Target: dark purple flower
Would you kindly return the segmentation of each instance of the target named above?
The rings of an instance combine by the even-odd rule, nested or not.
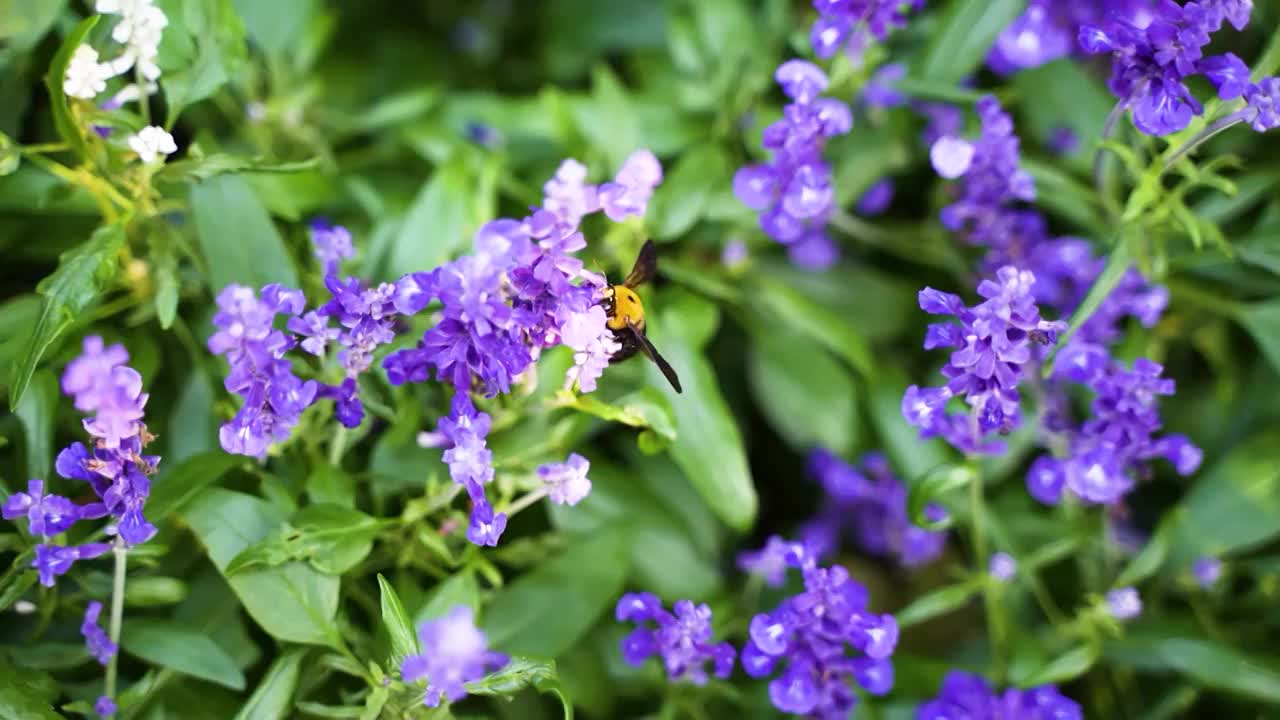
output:
[[[819,18],[811,29],[810,38],[815,54],[821,58],[828,58],[843,50],[853,55],[859,55],[869,40],[868,35],[880,41],[885,40],[893,29],[905,26],[909,9],[921,9],[925,0],[911,0],[910,4],[897,0],[813,0],[813,4],[819,13]]]
[[[662,659],[668,678],[672,680],[687,680],[697,685],[705,684],[707,678],[705,664],[712,663],[716,677],[727,678],[732,670],[735,655],[733,647],[727,642],[712,644],[712,616],[710,608],[706,604],[697,605],[687,600],[676,600],[672,612],[666,611],[659,599],[651,593],[625,594],[618,602],[616,609],[617,621],[634,623],[638,626],[620,643],[623,656],[628,663],[638,666],[654,655]]]
[[[819,568],[808,555],[789,559],[793,565],[802,568],[805,590],[786,599],[771,612],[756,615],[750,623],[749,638],[741,653],[742,666],[750,677],[765,678],[780,670],[768,687],[773,706],[784,712],[819,717],[846,717],[858,701],[852,686],[855,682],[868,692],[878,695],[887,693],[893,686],[893,669],[889,659],[897,644],[898,628],[893,616],[872,614],[868,609],[866,588],[851,579],[844,567]],[[861,654],[850,657],[850,649]]]
[[[925,564],[936,558],[945,546],[946,534],[917,527],[909,519],[907,511],[907,488],[892,472],[885,457],[878,453],[869,453],[863,457],[859,467],[850,465],[828,451],[819,449],[809,454],[808,472],[824,487],[826,497],[821,515],[836,527],[853,535],[859,548],[871,555],[890,558],[908,568]],[[823,555],[809,548],[815,558]]]
[[[443,699],[453,703],[467,696],[465,684],[483,678],[489,673],[506,665],[510,661],[507,656],[489,650],[486,635],[476,627],[472,608],[459,604],[441,618],[425,622],[418,627],[418,637],[423,653],[405,657],[401,666],[401,676],[405,682],[415,683],[423,679],[427,681],[423,702],[430,707],[437,707]]]
[[[108,635],[98,624],[98,619],[103,607],[99,601],[91,601],[87,604],[81,628],[81,632],[90,653],[100,664],[105,666],[115,654],[118,648],[111,640]]]
[[[1047,142],[1047,148],[1052,152],[1059,155],[1069,155],[1077,151],[1080,146],[1080,139],[1077,133],[1071,128],[1067,126],[1059,126],[1054,128],[1051,132]]]
[[[1028,489],[1032,496],[1044,503],[1057,504],[1063,491],[1069,491],[1087,503],[1112,505],[1120,502],[1147,472],[1146,463],[1155,458],[1167,459],[1181,475],[1187,475],[1199,468],[1202,452],[1182,435],[1154,436],[1162,425],[1156,404],[1158,396],[1174,394],[1174,381],[1161,378],[1162,366],[1145,359],[1137,359],[1131,371],[1112,361],[1103,348],[1074,342],[1063,350],[1055,365],[1055,379],[1085,385],[1095,393],[1090,417],[1076,429],[1067,429],[1065,438],[1069,454],[1064,457],[1043,456],[1034,462],[1027,476]]]
[[[1021,424],[1020,399],[1017,388],[1025,367],[1033,361],[1033,347],[1052,344],[1066,327],[1064,322],[1042,320],[1031,291],[1036,279],[1031,272],[1004,266],[997,273],[997,281],[983,280],[977,291],[986,301],[969,309],[958,296],[927,288],[920,292],[920,308],[931,314],[955,315],[960,325],[941,323],[929,326],[924,346],[928,349],[944,347],[954,350],[942,373],[949,381],[942,387],[922,389],[911,385],[902,400],[902,412],[909,423],[921,429],[921,437],[941,436],[959,449],[973,453],[998,451],[999,443],[986,443],[987,435],[1011,431]],[[946,410],[950,399],[962,397],[970,408],[966,414],[952,415]]]
[[[1244,94],[1247,104],[1244,112],[1244,118],[1256,132],[1265,132],[1276,127],[1280,127],[1280,77],[1269,77],[1247,87]]]
[[[1250,85],[1250,72],[1248,67],[1239,57],[1232,53],[1225,53],[1204,58],[1199,64],[1200,71],[1213,83],[1218,92],[1219,97],[1224,100],[1231,100],[1242,96]]]
[[[1010,688],[999,694],[980,676],[957,670],[947,673],[937,697],[920,706],[916,715],[917,720],[1083,720],[1083,712],[1079,705],[1062,694],[1052,684],[1024,690]]]
[[[340,384],[333,386],[323,384],[318,386],[317,397],[332,399],[335,404],[335,416],[344,427],[351,428],[356,428],[362,423],[364,416],[363,404],[358,395],[357,381],[353,378],[348,377]]]
[[[53,587],[55,578],[66,573],[76,561],[98,557],[111,549],[110,544],[100,543],[92,543],[76,546],[61,546],[45,544],[37,545],[31,566],[37,570],[40,583],[46,587]]]
[[[866,216],[873,216],[881,214],[889,207],[892,202],[894,194],[894,184],[892,179],[886,177],[875,182],[864,192],[857,202],[856,208],[859,214]]]
[[[987,60],[992,69],[1005,76],[1022,69],[1033,68],[1070,54],[1075,49],[1075,34],[1072,27],[1063,22],[1062,13],[1054,13],[1052,0],[1032,0],[1024,12],[1001,32],[990,51]],[[1088,0],[1073,3],[1080,5],[1089,5]]]
[[[9,496],[0,512],[4,519],[12,520],[25,516],[28,520],[29,531],[32,535],[49,536],[60,534],[72,526],[81,516],[78,506],[65,497],[44,494],[44,480],[33,479],[28,482],[28,492],[18,492]]]
[[[770,587],[780,587],[785,581],[787,571],[789,567],[788,557],[794,555],[798,556],[806,551],[801,543],[789,542],[778,536],[769,536],[764,547],[758,550],[739,553],[737,563],[738,569],[760,576]]]

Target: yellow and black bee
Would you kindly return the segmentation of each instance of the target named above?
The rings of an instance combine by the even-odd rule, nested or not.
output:
[[[678,394],[683,391],[675,370],[659,353],[645,334],[646,321],[642,303],[634,288],[652,279],[656,275],[657,255],[656,248],[652,240],[645,240],[633,268],[622,284],[612,285],[607,288],[601,304],[608,316],[607,325],[621,348],[611,356],[610,363],[626,360],[639,351],[656,364]]]

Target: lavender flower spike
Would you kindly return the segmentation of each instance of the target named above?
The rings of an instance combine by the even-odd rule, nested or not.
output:
[[[422,649],[422,654],[406,656],[401,666],[401,676],[407,682],[416,682],[425,678],[427,682],[423,703],[430,707],[437,707],[442,700],[457,701],[466,696],[465,684],[482,678],[487,674],[506,665],[509,660],[507,656],[489,650],[486,635],[475,626],[473,612],[470,607],[459,605],[441,618],[423,623],[417,630]]]
[[[674,613],[666,611],[659,599],[651,593],[624,594],[616,606],[617,621],[637,623],[638,627],[621,642],[622,653],[625,660],[632,665],[640,665],[648,658],[656,655],[662,658],[669,680],[687,680],[696,685],[706,684],[707,679],[705,664],[711,661],[716,677],[727,678],[732,669],[735,655],[733,647],[727,642],[712,644],[711,611],[706,604],[697,605],[687,600],[677,600],[673,607]]]
[[[916,714],[916,720],[990,720],[998,719],[1019,720],[1083,720],[1083,709],[1075,702],[1063,695],[1052,684],[1024,690],[1010,688],[1001,693],[994,690],[983,677],[961,671],[953,670],[947,674],[937,697],[920,706]]]

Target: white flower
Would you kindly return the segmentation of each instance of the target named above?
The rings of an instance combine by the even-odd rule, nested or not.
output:
[[[932,146],[930,150],[930,158],[933,166],[938,174],[943,178],[951,180],[961,177],[968,171],[972,163],[975,152],[974,146],[966,140],[950,136],[945,136],[938,139]]]
[[[596,388],[596,380],[601,377],[612,355],[621,349],[621,345],[614,339],[612,331],[607,327],[607,317],[603,308],[595,304],[585,312],[571,314],[560,327],[562,343],[574,350],[574,364],[566,374],[566,387],[571,387],[575,380],[581,392],[593,392]]]
[[[109,67],[98,62],[98,52],[86,44],[81,44],[74,52],[68,65],[64,79],[64,92],[71,97],[89,100],[93,99],[106,88],[106,81],[110,74]]]
[[[149,126],[128,138],[128,145],[139,157],[145,163],[150,164],[177,151],[177,147],[172,136],[162,128],[157,126]]]
[[[104,14],[134,14],[149,6],[153,5],[153,0],[98,0],[95,6],[96,12]]]

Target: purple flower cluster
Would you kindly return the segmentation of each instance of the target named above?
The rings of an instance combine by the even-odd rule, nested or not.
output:
[[[510,661],[507,656],[489,650],[486,635],[476,627],[472,609],[459,604],[443,617],[421,624],[417,631],[423,653],[405,657],[401,666],[401,676],[405,682],[417,682],[425,678],[427,682],[423,700],[425,706],[436,707],[444,700],[451,702],[457,701],[467,696],[465,684],[483,678],[489,673],[506,665]]]
[[[592,484],[587,476],[590,465],[589,460],[577,453],[572,453],[564,463],[556,463],[544,464],[538,468],[537,473],[546,486],[550,500],[557,504],[575,505],[587,496],[590,492]]]
[[[872,38],[881,41],[885,40],[893,29],[906,25],[908,11],[924,8],[925,0],[912,0],[908,3],[901,0],[814,0],[813,5],[819,13],[819,18],[812,27],[810,37],[815,54],[821,58],[830,58],[842,49],[854,57],[859,57]]]
[[[1153,135],[1166,135],[1184,129],[1204,108],[1183,82],[1190,76],[1203,73],[1218,87],[1221,97],[1239,97],[1248,74],[1238,72],[1244,64],[1230,56],[1204,56],[1203,50],[1212,35],[1227,21],[1239,30],[1247,25],[1252,7],[1250,0],[1205,0],[1179,5],[1171,0],[1160,0],[1145,25],[1123,17],[1110,17],[1101,23],[1080,25],[1078,37],[1080,46],[1089,54],[1111,53],[1113,60],[1109,88],[1120,101],[1120,108],[1132,110],[1134,125],[1142,132]]]
[[[808,470],[825,490],[825,505],[818,518],[808,524],[801,535],[808,539],[805,548],[819,558],[835,548],[820,538],[837,539],[843,530],[851,531],[859,548],[870,555],[889,558],[909,568],[925,564],[935,559],[945,547],[946,533],[922,529],[913,524],[907,515],[907,488],[892,472],[885,457],[879,453],[869,453],[863,457],[859,467],[852,466],[826,450],[814,450],[808,458]]]
[[[959,296],[926,288],[919,293],[920,308],[931,314],[953,315],[960,324],[938,323],[928,326],[924,349],[949,348],[955,350],[941,372],[949,380],[945,386],[922,389],[914,385],[908,388],[902,401],[902,413],[909,423],[919,428],[923,437],[940,436],[962,451],[973,453],[1002,453],[1004,443],[987,441],[989,434],[1009,432],[1021,424],[1020,397],[1017,388],[1025,367],[1036,359],[1035,347],[1055,343],[1057,334],[1066,328],[1065,322],[1042,320],[1032,292],[1035,278],[1031,272],[1007,266],[997,271],[997,280],[983,280],[976,290],[986,301],[971,308],[965,306]],[[950,399],[963,397],[971,409],[967,413],[953,414],[946,411]]]
[[[728,642],[712,643],[712,612],[706,604],[696,605],[688,600],[677,600],[673,606],[674,613],[666,611],[660,599],[650,593],[625,594],[616,605],[616,617],[619,622],[635,623],[637,627],[622,640],[621,653],[628,663],[639,666],[652,656],[660,656],[670,680],[687,680],[699,686],[707,682],[706,663],[711,662],[716,678],[727,678],[732,671],[735,655],[734,648]]]
[[[886,694],[893,686],[893,669],[890,659],[898,640],[898,627],[892,615],[878,615],[867,610],[867,589],[852,579],[842,566],[818,567],[809,553],[793,552],[786,555],[787,563],[802,570],[805,590],[782,601],[774,610],[754,616],[749,626],[749,638],[740,655],[743,668],[751,677],[764,678],[782,669],[768,685],[771,701],[779,711],[822,718],[846,718],[857,702],[853,682],[874,695]]]
[[[1081,25],[1096,25],[1110,18],[1116,18],[1137,26],[1144,26],[1150,22],[1155,0],[1078,0],[1071,2],[1056,2],[1052,0],[1031,0],[1023,13],[1002,31],[988,55],[987,62],[990,68],[1003,76],[1042,65],[1056,59],[1082,53],[1076,43]]]
[[[1055,686],[1047,685],[1025,690],[1010,688],[998,694],[983,677],[961,671],[951,671],[946,676],[938,696],[917,708],[916,720],[993,720],[997,719],[1038,720],[1083,720],[1083,711],[1078,704],[1060,693]]]
[[[323,218],[315,218],[310,225],[310,234],[315,256],[321,263],[325,276],[337,275],[341,261],[354,257],[354,250],[351,233],[344,227],[333,225]]]
[[[116,653],[118,648],[103,629],[97,623],[103,607],[99,601],[91,601],[87,604],[81,627],[81,632],[90,653],[100,664],[105,666]]]
[[[487,448],[486,439],[491,423],[490,415],[477,411],[466,392],[458,391],[454,397],[450,414],[440,420],[439,429],[448,446],[443,455],[443,459],[449,467],[451,478],[466,489],[472,502],[472,509],[467,536],[470,541],[478,545],[495,546],[506,526],[507,516],[503,513],[495,513],[485,494],[484,487],[494,476],[492,453]]]
[[[142,420],[148,396],[141,391],[141,375],[125,365],[129,355],[121,345],[106,347],[99,336],[85,337],[83,354],[68,365],[62,379],[62,391],[74,398],[77,409],[95,414],[82,422],[92,440],[89,446],[76,441],[60,452],[54,467],[63,478],[87,482],[99,501],[80,506],[63,496],[47,493],[43,479],[30,479],[26,492],[17,492],[8,497],[0,511],[5,519],[27,518],[30,533],[45,540],[35,548],[34,566],[43,585],[53,587],[56,577],[67,572],[76,561],[100,556],[111,548],[107,543],[89,543],[77,546],[56,545],[48,540],[70,529],[77,521],[112,517],[108,531],[130,546],[148,541],[158,531],[142,514],[150,489],[149,476],[155,473],[160,457],[142,454],[143,448],[153,439]]]
[[[1162,366],[1145,359],[1136,360],[1129,371],[1113,360],[1100,346],[1074,342],[1064,348],[1055,365],[1055,378],[1083,385],[1094,393],[1090,417],[1077,428],[1065,430],[1068,455],[1064,457],[1041,456],[1032,464],[1027,477],[1028,489],[1032,496],[1045,503],[1057,504],[1066,490],[1088,503],[1112,505],[1120,502],[1147,472],[1147,461],[1161,457],[1170,461],[1181,475],[1189,475],[1200,466],[1202,452],[1183,435],[1154,436],[1162,426],[1156,405],[1157,397],[1174,393],[1174,380],[1161,378]]]
[[[834,196],[830,166],[822,159],[822,152],[828,138],[848,132],[852,126],[852,112],[844,102],[819,96],[828,86],[827,77],[819,67],[806,61],[793,59],[783,62],[774,77],[792,102],[785,106],[783,117],[765,129],[762,145],[773,154],[770,162],[741,167],[734,176],[734,193],[741,202],[760,213],[760,225],[767,235],[786,246],[794,263],[819,270],[830,265],[838,258],[838,250],[825,231],[826,221],[833,209]]]

